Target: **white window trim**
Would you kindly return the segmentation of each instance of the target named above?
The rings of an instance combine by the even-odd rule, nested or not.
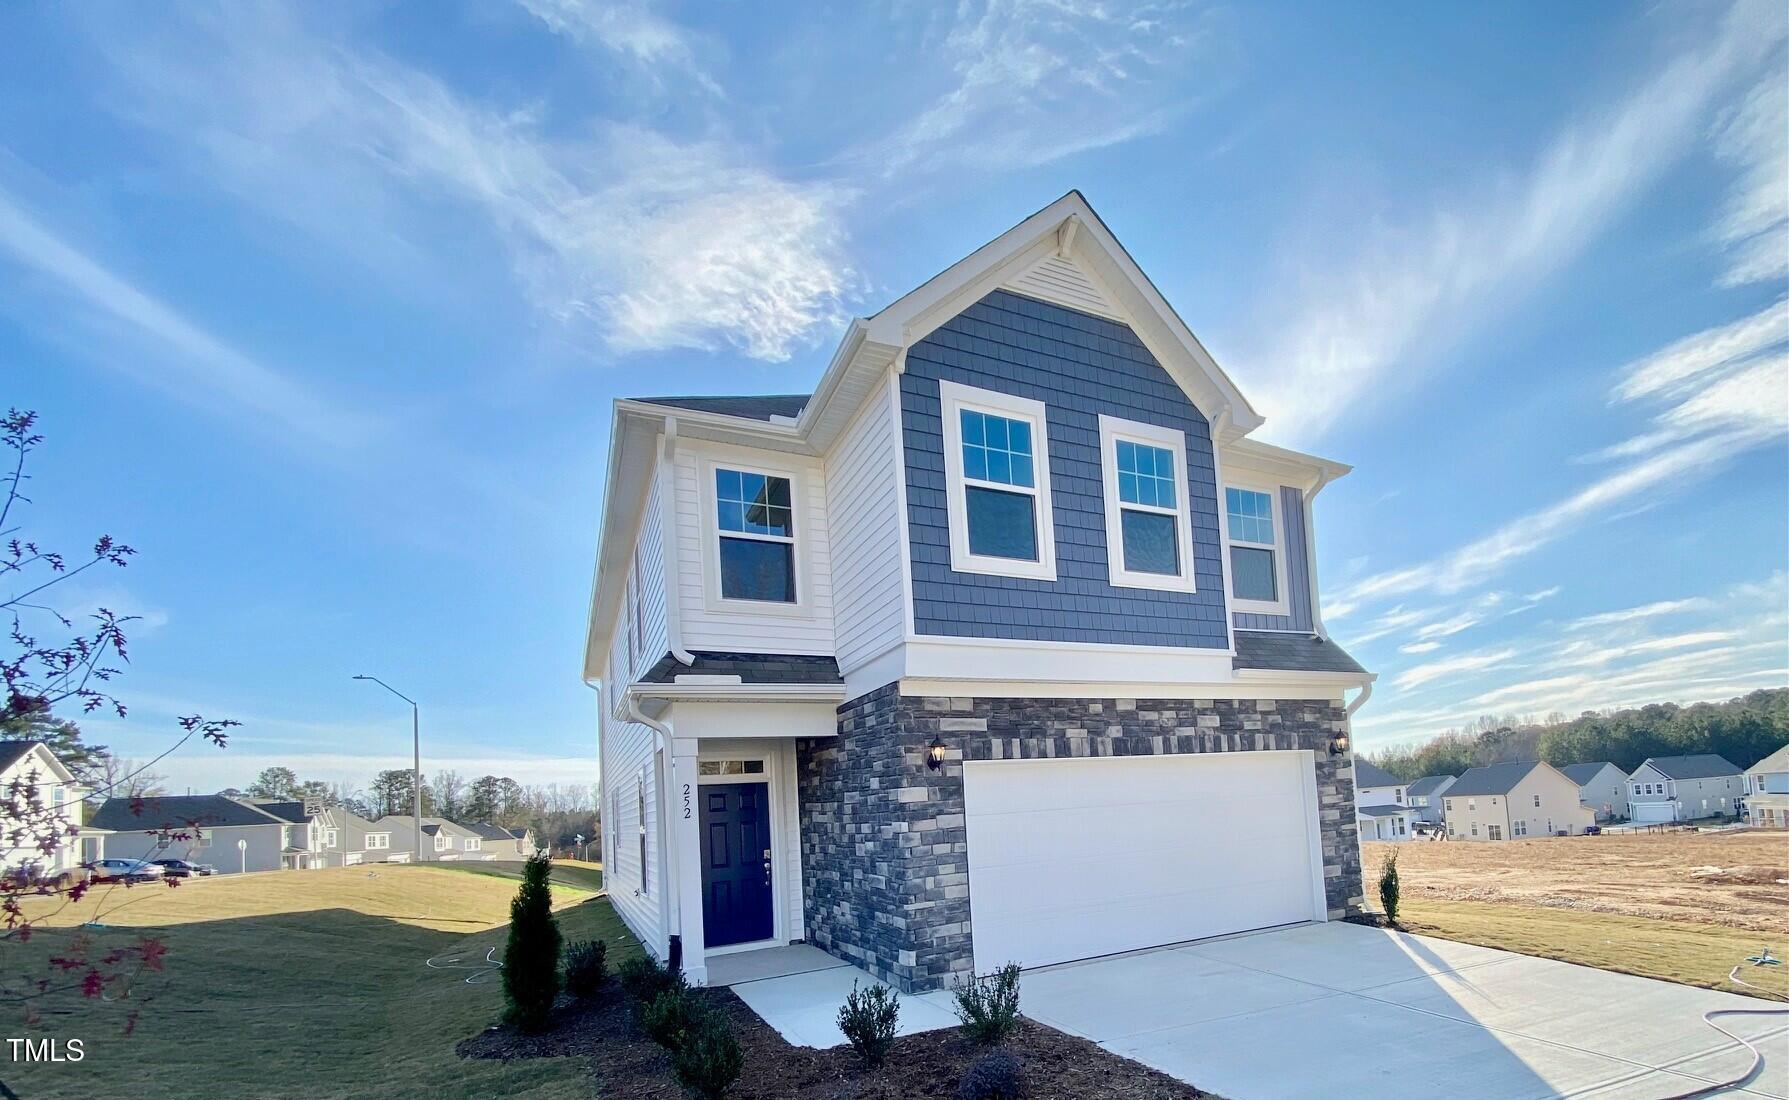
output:
[[[470,852],[480,850],[480,841],[476,838],[466,838],[463,842],[463,851]]]
[[[948,508],[948,521],[952,571],[1052,581],[1057,580],[1051,495],[1046,407],[1042,402],[946,381],[939,382]],[[1034,487],[1026,487],[979,481],[976,486],[1034,496],[1038,560],[1031,561],[972,554],[969,549],[965,483],[963,467],[960,411],[965,408],[1006,418],[1028,420],[1032,429]]]
[[[365,850],[388,850],[390,846],[390,833],[367,833],[363,842]]]
[[[1290,593],[1287,574],[1288,534],[1279,486],[1242,477],[1226,477],[1217,503],[1224,536],[1223,566],[1228,598],[1233,611],[1253,614],[1290,615]],[[1278,599],[1274,601],[1251,600],[1234,596],[1229,549],[1233,546],[1270,550],[1273,554]],[[1276,543],[1270,546],[1234,538],[1229,530],[1227,494],[1223,491],[1231,488],[1262,493],[1269,498]]]
[[[703,514],[703,553],[705,606],[710,612],[761,615],[765,614],[813,618],[814,608],[806,549],[809,544],[809,518],[805,501],[805,471],[752,458],[706,455],[699,461],[698,497]],[[720,544],[723,533],[719,527],[715,475],[719,468],[789,480],[794,539],[726,531],[725,537],[792,545],[796,598],[794,602],[765,601],[723,597],[720,570]]]
[[[1117,587],[1189,592],[1196,591],[1188,477],[1183,432],[1101,414],[1099,419],[1109,583]],[[1175,508],[1169,509],[1120,501],[1115,447],[1120,440],[1170,450],[1175,478]],[[1169,574],[1131,571],[1125,568],[1121,511],[1126,508],[1174,517],[1177,541],[1179,573]]]

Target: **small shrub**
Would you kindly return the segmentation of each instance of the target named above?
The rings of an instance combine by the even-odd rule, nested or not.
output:
[[[1024,1094],[1023,1068],[1020,1060],[1009,1051],[997,1048],[985,1054],[971,1066],[960,1082],[957,1092],[958,1100],[1019,1100]]]
[[[654,1041],[669,1050],[676,1051],[683,1046],[688,1036],[702,1021],[707,1012],[686,987],[680,984],[662,990],[650,1001],[642,1004],[639,1015],[640,1028]]]
[[[540,1032],[547,1027],[553,1003],[559,991],[559,961],[562,939],[553,914],[549,881],[550,861],[541,855],[527,860],[522,881],[510,909],[511,920],[503,962],[502,976],[506,1007],[505,1019],[527,1032]]]
[[[894,1042],[899,1013],[899,999],[896,993],[884,985],[873,983],[861,989],[854,979],[853,988],[837,1016],[838,1026],[865,1064],[873,1068],[882,1064]]]
[[[617,969],[617,974],[625,993],[632,999],[644,1005],[652,1000],[662,991],[682,984],[681,974],[673,974],[649,956],[639,955],[624,961]]]
[[[1397,865],[1397,853],[1395,849],[1386,857],[1378,883],[1379,897],[1387,923],[1396,926],[1400,896],[1400,883]]]
[[[594,996],[600,989],[607,977],[605,941],[598,939],[577,942],[565,951],[564,988],[573,996],[583,998]]]
[[[743,1066],[743,1056],[736,1038],[726,1020],[717,1013],[707,1012],[701,1016],[673,1056],[673,1070],[678,1080],[688,1090],[703,1100],[720,1100],[737,1079]]]
[[[958,1016],[964,1033],[977,1044],[990,1045],[999,1043],[1018,1027],[1020,967],[1015,963],[1008,963],[991,975],[979,977],[971,975],[957,980],[953,988]]]

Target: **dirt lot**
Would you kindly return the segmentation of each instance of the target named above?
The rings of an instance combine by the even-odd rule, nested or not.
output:
[[[1379,869],[1390,849],[1398,849],[1403,894],[1406,898],[1518,904],[1679,921],[1789,934],[1789,833],[1756,831],[1728,833],[1631,834],[1492,842],[1370,842],[1362,845],[1368,895],[1374,897]]]

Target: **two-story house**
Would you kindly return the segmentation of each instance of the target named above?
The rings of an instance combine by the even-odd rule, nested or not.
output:
[[[1746,774],[1745,818],[1753,826],[1768,828],[1789,828],[1789,745],[1785,745],[1751,767]]]
[[[1580,800],[1578,784],[1559,769],[1540,761],[1514,761],[1467,769],[1442,797],[1448,840],[1484,840],[1495,841],[1579,834],[1594,822],[1594,815]]]
[[[1429,775],[1412,781],[1405,790],[1414,820],[1438,826],[1444,823],[1442,797],[1458,778],[1451,775]]]
[[[0,838],[0,872],[26,871],[35,879],[67,882],[82,861],[77,829],[81,824],[80,809],[85,792],[72,772],[39,740],[9,740],[0,742],[0,788],[9,792],[8,803],[22,815]]]
[[[252,801],[217,795],[181,795],[137,799],[117,797],[107,799],[95,813],[91,824],[102,833],[103,850],[92,853],[90,858],[179,859],[211,865],[222,874],[290,869],[298,866],[297,837],[303,826],[275,815]]]
[[[1667,823],[1738,815],[1745,795],[1744,780],[1739,768],[1717,754],[1696,754],[1683,756],[1648,758],[1628,776],[1628,795],[1631,819],[1636,823]]]
[[[1560,770],[1580,786],[1580,801],[1592,811],[1596,821],[1626,820],[1629,816],[1627,775],[1611,762],[1587,762],[1563,766]]]
[[[1312,502],[1350,467],[1250,439],[1263,421],[1078,192],[1069,193],[848,330],[811,395],[637,398],[615,402],[583,675],[601,694],[599,742],[606,883],[615,908],[646,949],[704,983],[710,956],[804,940],[909,993],[1012,961],[1034,966],[1360,911],[1362,892],[1345,692],[1363,702],[1372,678],[1329,638],[1318,612]]]
[[[1405,840],[1410,838],[1412,825],[1417,816],[1407,800],[1405,783],[1367,760],[1356,760],[1354,769],[1355,811],[1360,838],[1364,840]]]

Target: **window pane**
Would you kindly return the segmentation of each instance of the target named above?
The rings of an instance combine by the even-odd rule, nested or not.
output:
[[[982,414],[969,410],[962,410],[960,417],[964,444],[980,446],[985,443],[984,427]]]
[[[1268,494],[1244,489],[1226,488],[1227,517],[1230,537],[1234,540],[1270,545],[1275,543],[1271,499]]]
[[[987,452],[983,447],[964,445],[964,472],[966,477],[977,480],[987,480]]]
[[[968,522],[969,549],[972,554],[1031,561],[1037,561],[1037,537],[1034,505],[1032,496],[971,486],[966,488],[965,500]]]
[[[1028,487],[1034,486],[1030,426],[1026,422],[965,410],[961,412],[964,476],[970,479]]]
[[[1009,449],[1016,455],[1028,455],[1032,453],[1029,422],[1015,420],[1009,422]]]
[[[735,471],[723,469],[716,469],[717,498],[724,500],[741,500],[740,474]]]
[[[1121,510],[1124,567],[1127,571],[1174,575],[1179,573],[1175,516],[1135,511]]]
[[[795,602],[793,544],[745,539],[721,538],[720,546],[722,594],[725,598],[780,602]]]
[[[1232,545],[1230,549],[1233,593],[1236,598],[1253,600],[1272,601],[1277,600],[1277,586],[1275,574],[1273,551]]]
[[[717,520],[720,530],[793,537],[790,483],[786,478],[716,469]]]
[[[1120,502],[1174,509],[1177,497],[1174,485],[1174,466],[1172,452],[1166,449],[1120,440],[1116,444]]]

